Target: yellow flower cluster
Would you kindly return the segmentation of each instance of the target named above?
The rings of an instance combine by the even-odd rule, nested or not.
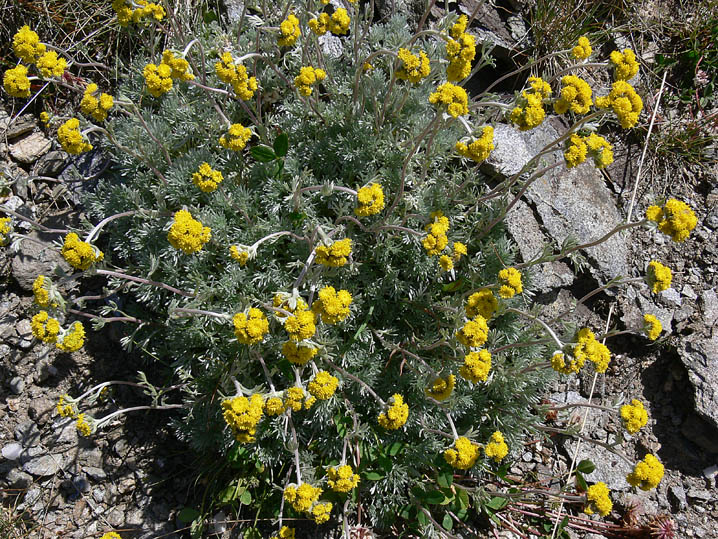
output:
[[[631,404],[621,406],[620,410],[620,414],[627,432],[634,434],[647,424],[648,416],[643,404],[640,400],[632,399]]]
[[[610,61],[614,66],[615,69],[614,76],[615,81],[626,81],[631,79],[637,74],[639,67],[635,54],[631,49],[624,49],[622,53],[616,50],[610,53]]]
[[[118,533],[114,532],[108,532],[99,538],[102,539],[122,539],[120,535]]]
[[[459,374],[468,381],[475,383],[482,381],[486,382],[492,363],[492,356],[488,350],[483,349],[477,352],[471,352],[465,356],[463,365],[459,368]]]
[[[647,454],[643,461],[639,461],[635,466],[633,471],[626,476],[626,479],[629,484],[642,490],[647,491],[657,487],[664,475],[664,467],[660,461],[652,454]]]
[[[208,193],[213,192],[223,180],[223,176],[221,171],[212,169],[212,167],[204,161],[199,167],[198,171],[192,174],[193,183],[203,192]]]
[[[455,146],[455,150],[461,155],[479,163],[485,160],[489,157],[491,151],[495,149],[493,142],[494,134],[494,129],[490,125],[483,128],[481,137],[472,141],[468,145],[463,142],[458,141]]]
[[[500,431],[495,431],[492,435],[489,443],[487,443],[484,450],[487,457],[494,459],[495,462],[499,462],[505,458],[508,453],[508,446],[505,442],[503,435]]]
[[[312,31],[318,36],[324,35],[328,31],[335,35],[345,35],[348,31],[350,23],[350,18],[345,8],[338,8],[333,12],[331,16],[325,12],[321,13],[317,18],[308,20],[308,25]]]
[[[246,344],[251,345],[260,343],[269,331],[269,326],[267,318],[262,311],[256,308],[250,308],[248,314],[242,313],[235,314],[233,318],[234,332],[237,339],[241,344]]]
[[[221,404],[224,420],[231,429],[233,434],[238,441],[242,443],[248,443],[254,441],[254,437],[256,433],[256,427],[263,415],[264,400],[260,394],[253,394],[249,399],[244,396],[236,396],[232,398],[224,400]]]
[[[672,273],[670,269],[659,262],[653,260],[649,263],[646,278],[647,284],[655,295],[662,291],[669,289],[672,281]]]
[[[320,400],[327,400],[334,394],[338,386],[338,379],[330,374],[329,372],[323,370],[316,373],[311,381],[307,384],[307,389],[310,394]]]
[[[56,406],[56,410],[61,417],[65,417],[74,418],[78,415],[78,411],[77,407],[72,399],[66,394],[61,395]]]
[[[357,216],[361,217],[365,217],[377,214],[383,210],[385,205],[384,194],[381,185],[376,183],[373,183],[369,185],[361,188],[357,191],[357,206],[354,211]]]
[[[284,408],[291,409],[296,412],[301,411],[303,408],[307,410],[311,408],[317,400],[316,397],[312,396],[305,392],[303,388],[298,386],[289,388],[285,392],[284,399]]]
[[[304,365],[317,354],[317,349],[308,345],[298,344],[292,341],[286,341],[282,347],[282,354],[292,363],[298,365]]]
[[[554,104],[554,109],[557,114],[564,114],[569,110],[576,114],[586,114],[589,110],[592,104],[592,90],[588,83],[579,77],[572,75],[568,75],[561,78],[562,87],[558,98]]]
[[[650,206],[646,211],[646,218],[650,221],[657,222],[659,231],[671,237],[673,241],[680,242],[686,240],[691,232],[697,224],[697,219],[695,214],[690,207],[682,201],[675,199],[669,199],[662,208],[654,205]]]
[[[84,140],[82,134],[79,129],[79,120],[76,118],[71,118],[62,124],[58,129],[57,136],[62,147],[67,153],[75,155],[83,153],[92,150],[93,146]]]
[[[58,320],[50,317],[46,311],[42,310],[31,318],[31,329],[34,337],[46,343],[53,343],[57,341],[57,338],[60,331],[60,326]]]
[[[440,255],[438,262],[441,269],[446,272],[452,270],[454,266],[454,262],[453,262],[452,258],[447,255],[442,255],[441,257]]]
[[[446,82],[438,87],[435,92],[431,93],[429,97],[429,102],[433,104],[446,106],[447,111],[452,117],[456,118],[462,115],[468,114],[468,97],[466,92],[462,87]]]
[[[330,517],[330,515],[333,505],[331,502],[326,502],[322,503],[315,503],[311,510],[311,515],[316,524],[322,524],[328,521]]]
[[[256,76],[249,77],[246,67],[241,64],[235,64],[231,52],[225,51],[220,56],[220,61],[215,63],[215,70],[219,78],[224,82],[232,85],[235,94],[244,101],[251,99],[258,87]]]
[[[418,56],[411,53],[408,49],[400,48],[398,52],[398,57],[401,63],[400,67],[396,72],[397,79],[407,80],[412,83],[416,84],[424,78],[428,77],[430,73],[430,62],[428,57],[424,51],[420,51]]]
[[[351,466],[345,464],[338,467],[327,467],[328,485],[329,487],[336,492],[344,493],[348,492],[357,486],[360,479],[359,475],[353,472]]]
[[[298,18],[293,14],[289,14],[285,20],[280,23],[280,30],[281,36],[278,40],[278,46],[283,47],[289,47],[293,46],[301,35],[301,31]]]
[[[611,358],[611,354],[608,348],[603,344],[596,340],[594,333],[589,328],[582,328],[577,334],[577,342],[573,347],[573,355],[576,360],[579,369],[582,368],[586,360],[593,362],[597,372],[602,373],[606,371]]]
[[[454,262],[458,262],[462,256],[466,256],[468,253],[467,247],[464,243],[460,242],[454,242],[452,248],[452,258]]]
[[[436,377],[430,386],[425,389],[425,394],[430,397],[438,401],[444,401],[450,396],[454,389],[455,385],[455,376],[452,374],[446,377]]]
[[[234,151],[240,151],[245,148],[252,135],[250,129],[245,127],[242,124],[238,123],[230,126],[226,134],[222,135],[219,140],[220,145],[225,148]]]
[[[286,409],[283,402],[280,398],[276,397],[271,397],[266,400],[264,407],[265,413],[269,416],[273,416],[282,414]]]
[[[89,83],[85,90],[80,105],[81,111],[86,115],[91,115],[96,121],[101,122],[107,118],[108,113],[114,104],[114,100],[112,96],[105,93],[101,93],[98,99],[94,94],[98,91],[98,85],[94,83]]]
[[[543,107],[543,100],[549,98],[552,92],[549,84],[539,77],[529,77],[528,81],[532,89],[523,91],[521,97],[518,101],[517,105],[512,111],[510,115],[510,120],[522,131],[533,129],[542,123],[545,117],[545,111]]]
[[[316,262],[325,266],[332,267],[339,267],[344,266],[347,262],[347,257],[351,254],[352,240],[348,238],[333,242],[330,246],[321,245],[316,248]]]
[[[293,311],[293,316],[288,316],[284,323],[285,330],[289,333],[289,336],[292,341],[300,341],[311,338],[316,333],[316,317],[314,312],[307,309],[306,305],[302,300],[302,308],[298,305],[296,310]]]
[[[287,526],[282,526],[279,532],[279,536],[273,536],[269,539],[295,539],[295,529]]]
[[[644,314],[644,331],[649,340],[656,340],[659,336],[662,331],[662,324],[658,318],[651,314]]]
[[[78,321],[73,323],[69,330],[64,335],[62,339],[58,339],[56,343],[56,347],[61,350],[69,353],[77,351],[84,345],[85,335],[84,327],[81,322]]]
[[[38,34],[31,30],[28,25],[24,25],[13,37],[13,50],[18,58],[27,63],[35,63],[37,58],[46,52],[46,46],[40,42]]]
[[[245,250],[240,250],[237,246],[233,245],[230,248],[230,255],[234,260],[238,261],[241,267],[244,267],[247,263],[250,257],[249,251]]]
[[[610,491],[604,482],[598,482],[588,488],[586,496],[587,496],[587,503],[583,513],[590,514],[597,512],[602,516],[606,516],[611,512],[613,505],[609,495]]]
[[[579,372],[583,365],[583,363],[579,364],[575,358],[571,358],[567,363],[564,353],[557,351],[551,356],[551,366],[555,371],[566,375]]]
[[[604,168],[613,162],[613,154],[611,145],[606,139],[593,133],[586,137],[581,137],[575,134],[571,135],[568,142],[568,146],[564,153],[564,157],[566,161],[567,168],[572,168],[584,162],[587,156],[592,156],[595,166],[599,169]]]
[[[9,236],[12,228],[11,225],[11,220],[8,216],[0,219],[0,246],[4,245],[9,242]]]
[[[26,66],[19,64],[14,68],[6,70],[3,77],[3,87],[11,97],[26,98],[30,96],[30,81],[27,75],[28,70]]]
[[[62,76],[67,66],[67,61],[63,58],[59,57],[55,51],[47,51],[36,61],[36,66],[41,75],[45,78],[58,77]]]
[[[445,461],[454,468],[462,470],[468,470],[474,465],[478,457],[479,451],[479,446],[471,441],[467,438],[462,436],[455,440],[453,448],[445,450],[443,454]]]
[[[293,83],[301,95],[306,96],[310,96],[313,90],[312,86],[318,82],[324,80],[326,77],[326,72],[322,69],[309,66],[301,67],[299,75],[296,76]]]
[[[350,313],[350,305],[352,301],[352,295],[346,290],[340,290],[337,292],[334,287],[326,286],[319,291],[317,299],[312,303],[312,309],[317,316],[321,316],[321,320],[327,324],[333,325],[346,319]]]
[[[189,64],[185,59],[176,57],[170,50],[164,50],[162,57],[162,62],[158,65],[151,63],[146,65],[143,71],[143,75],[149,91],[153,96],[158,97],[170,91],[173,86],[173,80],[181,80],[185,81],[194,79],[194,75],[188,72]]]
[[[587,37],[583,36],[578,39],[578,43],[572,50],[572,58],[581,60],[586,59],[592,54],[592,48],[589,41]]]
[[[122,26],[126,26],[131,22],[138,23],[148,18],[152,17],[157,21],[162,21],[166,14],[164,9],[161,5],[145,0],[113,0],[112,7],[116,13],[118,18],[118,23]]]
[[[501,284],[499,291],[500,297],[506,299],[512,298],[514,295],[523,293],[522,282],[522,276],[519,270],[512,267],[499,270],[498,278]]]
[[[476,315],[473,319],[466,321],[463,327],[456,333],[456,337],[459,342],[464,345],[471,348],[477,348],[482,346],[486,341],[488,337],[488,326],[484,317],[480,315]]]
[[[323,491],[321,488],[313,486],[307,483],[303,483],[297,487],[293,485],[288,485],[284,490],[283,496],[286,501],[291,504],[294,509],[298,512],[308,512],[314,503],[316,502]]]
[[[42,274],[37,277],[33,283],[33,289],[34,301],[37,305],[41,307],[46,308],[50,306],[50,302],[49,291],[45,286],[46,282],[46,278]]]
[[[378,417],[378,422],[380,426],[388,430],[395,430],[400,428],[407,422],[409,411],[408,405],[404,401],[402,395],[396,393],[387,401],[388,409],[380,414]]]
[[[575,134],[571,134],[567,142],[568,146],[564,152],[564,156],[567,168],[572,168],[577,166],[585,161],[587,154],[588,148],[582,137]]]
[[[101,251],[90,244],[80,240],[76,233],[69,233],[65,238],[61,253],[63,257],[73,268],[81,270],[86,270],[99,261],[103,260],[104,255]]]
[[[622,128],[626,129],[635,126],[638,120],[643,104],[641,99],[630,84],[624,81],[620,80],[613,83],[611,92],[607,96],[596,98],[596,106],[599,108],[612,108],[617,117]]]
[[[425,226],[425,230],[428,234],[421,243],[429,256],[434,256],[439,254],[448,244],[447,233],[449,229],[449,220],[441,211],[431,212],[431,221]]]
[[[174,222],[170,228],[167,238],[169,242],[174,248],[182,250],[185,254],[191,254],[200,251],[203,245],[209,241],[211,237],[211,229],[203,225],[192,217],[190,212],[186,210],[180,210],[174,213]]]
[[[447,69],[447,78],[449,82],[458,82],[468,77],[471,71],[471,64],[475,56],[476,51],[475,44],[475,38],[466,32],[468,21],[467,15],[461,15],[458,20],[452,27],[450,31],[450,37],[447,41],[446,46],[446,51],[449,62]]]
[[[87,416],[83,413],[77,416],[76,425],[75,425],[78,432],[82,435],[86,437],[90,436],[93,431],[93,423],[91,417],[89,423],[86,419],[90,416]]]

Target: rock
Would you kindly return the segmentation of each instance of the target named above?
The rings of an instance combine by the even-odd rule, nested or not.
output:
[[[680,294],[673,288],[669,288],[664,290],[659,293],[659,298],[662,303],[667,306],[675,309],[679,308],[682,304],[682,299]]]
[[[17,468],[13,468],[6,474],[5,480],[10,488],[15,489],[25,489],[33,482],[32,476],[24,472]]]
[[[94,500],[98,503],[102,503],[104,501],[105,495],[105,489],[102,487],[97,487],[92,490],[92,496]]]
[[[14,432],[15,439],[21,443],[23,447],[27,448],[39,445],[40,441],[40,431],[36,424],[32,421],[28,421],[17,425]]]
[[[12,158],[21,163],[30,164],[36,161],[50,150],[51,146],[51,142],[41,131],[36,131],[14,143],[9,146],[9,151]]]
[[[78,491],[82,493],[87,493],[90,489],[90,485],[86,477],[82,476],[78,476],[72,479],[72,483],[73,487]]]
[[[40,477],[53,475],[59,471],[60,467],[58,462],[58,458],[52,455],[46,454],[35,458],[34,458],[23,465],[23,470],[28,473],[34,476],[40,476]]]
[[[21,444],[17,443],[11,443],[4,446],[1,451],[3,458],[10,460],[17,460],[20,456],[22,452],[22,448]]]
[[[718,297],[714,288],[701,292],[701,299],[703,318],[706,321],[714,321],[713,326],[718,320]]]
[[[668,498],[674,511],[676,512],[681,511],[686,509],[688,505],[685,491],[681,485],[671,485],[668,490]]]
[[[23,318],[17,322],[15,326],[15,330],[19,338],[19,342],[17,343],[19,347],[26,350],[32,346],[33,338],[31,323],[30,319],[26,318]]]
[[[681,433],[693,443],[713,453],[718,453],[718,436],[715,431],[715,427],[694,413],[690,413],[685,419],[681,425]]]
[[[52,364],[50,360],[44,359],[37,364],[36,368],[35,381],[38,383],[43,383],[48,379],[57,375],[59,371]]]
[[[54,415],[57,401],[46,397],[39,397],[32,400],[27,409],[28,411],[28,416],[32,419],[41,427],[47,423]]]
[[[9,385],[10,389],[13,393],[17,395],[21,394],[25,387],[25,382],[21,377],[17,376],[10,380]]]
[[[70,156],[64,151],[55,150],[47,153],[41,158],[37,162],[33,168],[34,175],[43,176],[56,177],[65,167]]]
[[[341,57],[344,50],[342,42],[340,38],[330,33],[328,33],[318,38],[318,40],[324,54],[329,57],[336,59]]]
[[[562,166],[549,172],[533,182],[526,192],[526,198],[540,218],[544,229],[553,240],[561,245],[568,236],[575,238],[580,244],[597,240],[623,221],[617,209],[611,193],[605,185],[602,175],[591,165],[585,164],[569,170]],[[528,161],[559,136],[554,127],[545,122],[529,133],[523,133],[510,126],[499,124],[495,127],[494,142],[496,146],[484,168],[503,178],[511,177],[521,171]],[[619,275],[629,275],[628,250],[625,240],[619,233],[601,244],[582,251],[592,262],[591,273],[602,284]],[[539,161],[539,168],[564,160],[561,152],[553,152],[543,156]]]
[[[12,185],[12,189],[14,193],[21,202],[20,204],[21,207],[28,198],[28,191],[29,175],[14,162],[10,162],[1,167],[0,174],[6,178]],[[12,210],[16,210],[6,202],[4,204]],[[26,225],[26,223],[19,223],[16,224],[20,228],[19,224]]]
[[[696,412],[712,425],[714,429],[718,429],[718,334],[710,339],[693,336],[681,340],[679,347],[679,356],[688,373],[689,382],[693,386],[695,407]],[[715,439],[718,446],[718,432]]]
[[[0,114],[0,139],[14,139],[31,132],[38,126],[33,115],[27,114],[17,117],[14,122],[6,113]]]
[[[686,284],[683,288],[681,292],[681,296],[688,298],[690,300],[696,300],[698,296],[690,285]]]
[[[55,269],[58,265],[66,273],[71,273],[71,268],[52,244],[52,240],[57,239],[59,235],[40,234],[33,232],[29,234],[31,240],[21,242],[18,251],[12,261],[12,273],[17,282],[24,290],[31,292],[33,283],[39,274],[51,276],[55,274]]]
[[[583,475],[589,484],[601,481],[605,483],[611,491],[625,491],[630,489],[630,485],[626,482],[626,477],[632,470],[632,466],[619,457],[609,451],[605,448],[582,440],[578,458],[579,461],[587,459],[594,463],[595,469],[592,473]],[[574,455],[576,445],[577,441],[572,439],[567,441],[566,448],[569,455]],[[584,432],[591,432],[591,428],[586,428]]]
[[[83,469],[86,474],[92,479],[98,481],[102,481],[106,479],[107,475],[102,468],[90,466],[84,466]]]
[[[686,494],[688,498],[702,500],[700,501],[705,501],[714,500],[714,495],[709,491],[705,489],[692,488],[687,491]]]

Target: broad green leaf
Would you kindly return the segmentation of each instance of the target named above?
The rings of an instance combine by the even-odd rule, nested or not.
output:
[[[239,499],[240,503],[245,504],[243,505],[248,505],[252,502],[252,497],[250,491],[246,490],[240,495]]]
[[[493,497],[486,505],[489,507],[494,510],[499,510],[506,506],[508,502],[506,498],[500,497]]]
[[[257,161],[264,162],[269,162],[275,160],[277,157],[273,149],[268,146],[264,145],[258,145],[251,148],[251,154]]]
[[[373,481],[376,481],[381,479],[385,476],[375,472],[366,472],[364,475],[365,479]]]
[[[439,474],[437,478],[437,482],[439,486],[444,488],[448,488],[452,485],[453,481],[453,470],[444,470],[439,472]]]
[[[427,526],[429,523],[429,519],[425,512],[423,510],[419,510],[417,514],[417,520],[421,526]]]
[[[273,146],[274,152],[277,157],[283,157],[287,154],[288,150],[288,135],[285,133],[280,133],[275,140]]]
[[[453,526],[453,520],[449,514],[445,514],[442,520],[442,525],[444,529],[448,530],[452,530]]]
[[[576,470],[582,473],[586,474],[590,474],[595,470],[595,466],[593,462],[587,459],[585,459],[580,461],[576,467]]]
[[[177,515],[180,520],[185,523],[191,523],[200,516],[200,512],[193,508],[185,507]]]
[[[432,505],[441,504],[446,498],[444,494],[438,490],[427,492],[420,498],[426,503]]]
[[[401,442],[395,442],[389,446],[388,450],[388,454],[391,456],[395,456],[400,452],[403,447],[404,443],[403,445]]]

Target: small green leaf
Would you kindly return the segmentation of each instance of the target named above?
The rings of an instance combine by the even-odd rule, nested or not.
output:
[[[445,514],[442,520],[442,527],[447,530],[452,530],[453,526],[453,520],[449,514]]]
[[[190,535],[192,539],[201,539],[203,535],[204,525],[203,519],[199,518],[193,520],[190,527]]]
[[[228,503],[236,499],[237,495],[237,489],[235,485],[230,485],[221,491],[218,497],[219,503]]]
[[[426,493],[422,496],[422,500],[426,503],[432,505],[441,504],[446,498],[442,492],[438,490],[434,490]]]
[[[285,133],[281,133],[275,140],[273,146],[275,155],[279,157],[283,157],[287,154],[288,150],[288,135]]]
[[[364,475],[365,479],[373,481],[376,481],[381,479],[385,476],[375,472],[366,472]]]
[[[452,485],[453,481],[453,470],[445,470],[440,472],[437,478],[437,482],[439,486],[444,488],[448,488]]]
[[[508,503],[507,499],[503,497],[493,497],[486,505],[494,510],[499,510],[506,506]]]
[[[413,505],[404,505],[400,510],[398,514],[398,516],[405,519],[409,519],[412,515],[412,514],[414,507]]]
[[[463,489],[459,489],[458,492],[457,497],[459,501],[461,509],[467,509],[469,506],[469,497],[467,492]]]
[[[580,472],[576,472],[576,480],[578,488],[583,491],[587,491],[588,490],[588,486],[583,476]]]
[[[420,510],[417,514],[417,520],[421,526],[427,526],[429,523],[429,518],[424,511]]]
[[[177,515],[180,520],[185,523],[191,523],[200,516],[200,512],[194,508],[185,507]]]
[[[248,505],[252,502],[252,498],[251,493],[247,490],[246,490],[240,495],[239,499],[240,503],[244,505]]]
[[[270,162],[278,158],[273,149],[268,146],[264,145],[258,145],[251,148],[251,153],[254,158],[258,161],[263,162]]]
[[[389,446],[388,453],[391,456],[395,456],[400,452],[404,445],[400,442],[395,442]]]
[[[212,11],[205,11],[203,15],[203,19],[206,24],[209,24],[213,22],[218,20],[218,17],[216,13]]]
[[[593,462],[587,459],[583,459],[585,460],[580,461],[576,467],[576,470],[582,473],[586,474],[590,474],[595,470],[595,466]]]

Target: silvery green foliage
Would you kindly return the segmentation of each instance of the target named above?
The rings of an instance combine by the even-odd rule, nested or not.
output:
[[[476,203],[490,186],[476,165],[459,159],[452,147],[465,132],[461,124],[444,119],[429,145],[425,136],[406,168],[404,195],[393,211],[388,213],[401,182],[403,164],[415,142],[436,113],[427,95],[443,80],[443,41],[423,38],[415,44],[432,57],[432,76],[418,85],[395,82],[383,124],[376,121],[390,86],[391,57],[373,59],[374,69],[359,75],[359,95],[355,100],[354,79],[364,57],[381,48],[396,50],[411,37],[400,15],[383,24],[374,24],[356,49],[353,36],[346,37],[343,57],[322,59],[328,78],[314,90],[321,119],[265,61],[245,61],[260,83],[259,98],[245,103],[177,81],[170,93],[156,99],[143,90],[142,68],[151,58],[139,58],[118,95],[134,102],[158,145],[137,118],[118,114],[108,128],[119,143],[133,153],[115,152],[116,167],[88,202],[91,213],[97,220],[119,212],[138,209],[137,215],[115,221],[101,237],[107,258],[130,274],[171,285],[195,295],[189,299],[149,285],[133,286],[134,314],[146,322],[124,342],[169,365],[177,380],[185,382],[186,413],[174,423],[179,436],[200,452],[228,455],[235,443],[222,418],[220,402],[234,393],[233,376],[245,387],[267,392],[268,382],[254,352],[262,355],[277,390],[295,385],[293,369],[280,352],[288,334],[267,310],[272,330],[263,343],[252,347],[236,343],[231,320],[202,316],[178,316],[177,306],[231,315],[272,302],[275,292],[290,292],[319,237],[317,229],[353,240],[351,263],[338,269],[312,265],[298,291],[307,301],[326,285],[349,290],[353,296],[350,318],[334,326],[318,324],[316,364],[343,380],[335,396],[291,417],[298,433],[304,480],[322,481],[321,467],[341,459],[345,431],[352,446],[362,451],[362,472],[379,472],[381,479],[361,482],[363,515],[375,526],[388,526],[403,507],[417,501],[410,488],[423,483],[429,489],[442,462],[440,455],[452,442],[426,429],[450,432],[444,409],[452,414],[458,431],[483,444],[495,430],[502,430],[515,454],[523,438],[541,418],[531,412],[549,376],[546,369],[525,370],[548,355],[543,345],[515,347],[494,355],[489,382],[471,385],[457,375],[466,352],[453,336],[463,324],[465,298],[479,287],[496,284],[498,270],[513,263],[515,251],[500,224],[484,236],[485,227],[502,211],[501,202]],[[204,53],[195,45],[189,55],[199,83],[227,90],[212,67],[222,49],[239,56],[255,51],[256,27],[222,29],[215,24],[196,30]],[[467,243],[469,253],[451,273],[439,272],[437,258],[427,256],[419,236],[381,226],[403,226],[422,233],[432,211],[441,210],[450,220],[449,240]],[[255,459],[275,469],[293,462],[286,418],[263,418],[254,443],[245,446]],[[172,247],[166,239],[173,213],[183,208],[212,230],[212,239],[199,253],[188,255]],[[327,366],[325,357],[370,385],[384,400],[400,392],[411,406],[408,424],[398,431],[385,431],[378,426],[379,403],[360,385]],[[298,193],[301,187],[330,184],[357,189],[374,181],[383,185],[387,206],[381,214],[356,220],[356,198],[339,191]],[[260,50],[290,82],[303,65],[317,65],[315,46],[306,46],[304,64],[300,46],[280,54],[271,33],[259,33]],[[541,328],[521,326],[514,315],[505,313],[490,320],[489,349],[536,339]],[[457,374],[456,391],[441,407],[424,396],[433,373],[422,363],[402,354],[401,348],[422,357],[433,371]],[[255,135],[244,152],[234,153],[219,146],[218,140],[226,128],[215,110],[220,107],[232,122],[252,127]],[[288,236],[260,245],[256,258],[243,267],[230,258],[229,245],[248,244],[277,231],[289,231],[303,240]],[[206,194],[195,188],[190,177],[204,161],[224,173],[219,190]],[[254,159],[248,149],[261,143],[270,146],[281,132],[289,137],[287,157],[264,163]],[[479,479],[495,464],[481,461],[470,473]],[[402,449],[388,458],[382,454],[397,441]],[[312,376],[310,365],[300,374],[304,385]],[[511,300],[516,306],[528,301],[528,294]],[[250,109],[261,121],[255,125],[246,111]],[[484,119],[471,118],[478,129]]]

